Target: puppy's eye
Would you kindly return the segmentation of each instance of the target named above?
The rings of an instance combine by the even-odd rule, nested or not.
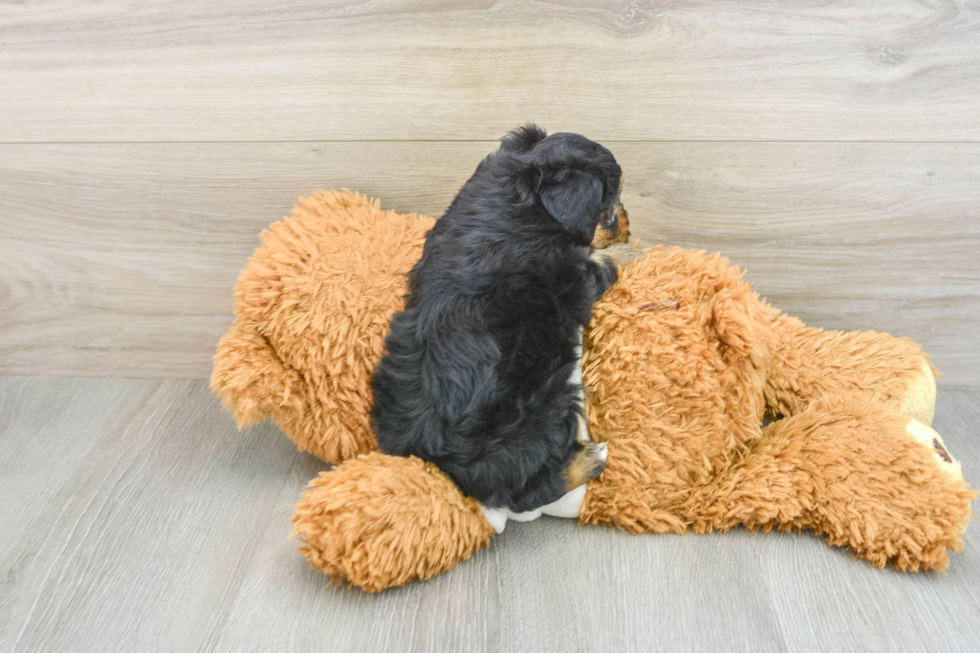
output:
[[[600,222],[601,225],[608,230],[611,230],[611,227],[615,226],[616,222],[616,216],[615,211],[609,211],[601,215]]]

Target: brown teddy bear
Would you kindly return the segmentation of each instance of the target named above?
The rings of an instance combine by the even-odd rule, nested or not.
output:
[[[619,280],[595,306],[583,360],[589,433],[608,445],[607,469],[579,494],[572,509],[580,524],[608,524],[633,532],[705,532],[743,526],[752,529],[814,530],[880,568],[889,562],[901,570],[945,569],[949,551],[960,550],[974,494],[932,423],[936,386],[929,359],[913,341],[873,332],[827,332],[809,327],[763,302],[724,257],[676,248],[639,250],[621,242],[629,235],[626,226],[616,234],[597,234],[597,241],[624,263]],[[462,493],[432,463],[380,454],[369,427],[370,377],[381,354],[388,320],[401,306],[408,271],[420,254],[431,219],[382,211],[377,203],[356,194],[322,191],[300,200],[291,217],[272,225],[240,277],[235,292],[236,324],[218,345],[211,385],[242,426],[271,417],[299,447],[336,466],[315,478],[297,506],[293,529],[311,566],[374,592],[446,571],[482,548],[503,524]]]

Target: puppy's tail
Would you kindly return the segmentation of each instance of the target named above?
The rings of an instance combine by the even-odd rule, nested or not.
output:
[[[514,153],[521,154],[528,152],[535,144],[546,138],[547,134],[543,129],[531,123],[524,126],[519,127],[511,131],[501,139],[501,150]]]

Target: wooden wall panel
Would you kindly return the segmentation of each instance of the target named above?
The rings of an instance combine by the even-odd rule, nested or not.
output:
[[[0,374],[153,377],[206,377],[214,345],[231,321],[231,290],[263,227],[287,213],[295,197],[319,187],[348,187],[381,198],[386,208],[439,215],[479,160],[496,146],[492,143],[296,143],[3,145],[0,153]],[[872,328],[915,338],[933,354],[948,386],[980,382],[980,183],[980,144],[795,143],[615,143],[610,145],[626,170],[625,198],[636,234],[645,245],[663,243],[722,252],[749,270],[748,277],[774,304],[816,325],[844,329]]]
[[[286,3],[111,0],[97,3],[56,0],[43,3],[0,3],[0,142],[327,140],[492,140],[527,119],[607,140],[807,140],[980,141],[980,6],[975,2],[937,0],[744,2],[740,0],[558,0],[527,2],[520,0],[375,0],[368,2],[302,0]]]

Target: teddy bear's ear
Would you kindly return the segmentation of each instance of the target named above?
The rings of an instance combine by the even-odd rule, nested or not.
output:
[[[754,367],[760,368],[764,365],[773,340],[771,329],[765,324],[766,313],[760,299],[745,286],[721,288],[711,300],[711,325],[720,341],[737,354],[751,362]]]
[[[210,381],[210,388],[221,400],[224,407],[233,414],[239,429],[259,422],[283,410],[302,415],[306,404],[304,400],[305,386],[295,370],[285,368],[266,339],[255,330],[235,325],[219,342],[213,361],[213,370]]]

